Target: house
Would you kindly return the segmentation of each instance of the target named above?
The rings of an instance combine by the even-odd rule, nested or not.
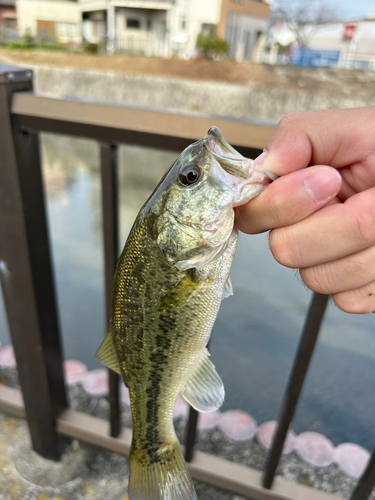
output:
[[[280,58],[277,58],[277,46],[286,46],[290,44],[289,57],[284,59],[290,63],[305,66],[333,66],[360,69],[375,69],[375,16],[370,16],[361,20],[332,22],[313,26],[308,25],[305,29],[310,33],[308,40],[308,47],[302,49],[298,48],[295,35],[281,21],[272,27],[268,36],[268,40],[271,50],[267,62],[280,62]]]
[[[77,2],[70,0],[16,0],[16,6],[18,30],[20,36],[27,34],[42,42],[55,42],[76,44],[80,44],[82,40],[81,31],[81,11]]]
[[[169,40],[169,31],[172,24],[171,16],[176,14],[175,0],[79,0],[82,16],[84,42],[93,43],[101,43],[105,44],[109,52],[119,51],[138,52],[150,55],[154,53],[161,56],[166,51]]]
[[[268,29],[268,25],[270,13],[269,1],[237,0],[221,0],[221,4],[220,17],[217,24],[217,33],[220,38],[224,38],[229,42],[230,50],[229,56],[239,61],[246,60],[257,60],[259,56],[259,51],[264,37]]]
[[[12,35],[15,36],[17,31],[17,24],[15,4],[15,0],[0,0],[0,32],[2,36],[11,37]]]
[[[230,44],[230,56],[239,60],[248,60],[253,57],[262,35],[266,32],[269,15],[269,1],[261,0],[79,0],[82,17],[84,41],[91,43],[104,43],[110,52],[120,51],[150,55],[167,56],[177,53],[187,58],[194,56],[196,52],[196,37],[202,31],[213,31],[220,37],[228,40]]]

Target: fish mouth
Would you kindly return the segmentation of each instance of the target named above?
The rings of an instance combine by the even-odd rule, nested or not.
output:
[[[214,126],[209,129],[209,130],[205,138],[203,139],[205,148],[219,163],[222,168],[228,173],[240,179],[251,181],[253,177],[254,183],[264,186],[266,186],[278,177],[277,176],[258,165],[254,161],[243,156],[226,141],[218,127]]]
[[[204,139],[206,148],[214,155],[228,159],[239,160],[244,160],[245,158],[234,148],[226,141],[219,128],[213,125],[208,131],[207,135]]]

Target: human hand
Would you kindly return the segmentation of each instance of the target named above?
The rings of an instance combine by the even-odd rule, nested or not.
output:
[[[335,110],[294,113],[286,116],[280,121],[263,154],[255,161],[280,177],[263,192],[247,204],[236,209],[236,224],[242,232],[254,234],[271,229],[269,242],[271,251],[275,259],[286,267],[299,268],[302,279],[311,290],[324,294],[330,294],[339,308],[348,313],[364,313],[375,312],[375,107],[344,110]]]

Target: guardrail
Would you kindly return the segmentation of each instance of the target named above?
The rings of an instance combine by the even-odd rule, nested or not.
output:
[[[128,143],[180,151],[189,144],[205,135],[212,124],[219,126],[227,140],[246,156],[257,156],[271,134],[275,125],[249,120],[118,106],[80,101],[55,99],[33,94],[32,70],[0,65],[0,262],[0,276],[22,392],[0,385],[0,409],[28,420],[33,449],[46,458],[59,458],[62,452],[61,435],[72,437],[124,454],[130,453],[131,430],[120,428],[119,387],[117,373],[109,372],[110,423],[103,420],[68,409],[64,380],[63,363],[45,209],[39,151],[38,132],[45,131],[94,139],[100,142],[107,323],[109,321],[112,278],[118,256],[117,165],[117,143]],[[308,496],[314,500],[332,500],[338,497],[275,477],[286,436],[295,411],[328,301],[328,296],[314,294],[305,322],[299,346],[281,408],[278,427],[268,458],[264,473],[193,450],[199,414],[194,410],[190,411],[184,454],[193,478],[256,499],[300,499]],[[375,451],[352,496],[351,500],[366,500],[375,485]]]

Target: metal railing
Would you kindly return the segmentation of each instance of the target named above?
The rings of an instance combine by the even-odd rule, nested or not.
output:
[[[106,301],[107,322],[109,321],[112,278],[118,254],[117,161],[117,143],[127,143],[179,151],[205,134],[213,123],[219,126],[227,140],[248,157],[257,155],[272,133],[274,125],[234,118],[212,117],[101,104],[48,98],[33,94],[32,72],[26,69],[0,66],[0,261],[0,276],[22,392],[0,385],[0,409],[19,417],[27,418],[34,450],[45,457],[59,458],[63,449],[61,436],[74,437],[123,454],[130,453],[131,430],[120,428],[120,416],[118,376],[110,371],[109,388],[110,422],[68,409],[64,380],[62,355],[42,182],[38,137],[38,132],[45,131],[94,139],[100,141]],[[308,496],[317,500],[333,500],[335,496],[275,477],[286,436],[295,411],[328,301],[328,296],[314,294],[307,316],[287,388],[283,400],[277,428],[264,473],[196,451],[194,447],[198,416],[194,409],[190,411],[185,448],[185,455],[193,478],[256,499],[299,499]],[[375,485],[375,451],[352,495],[352,500],[366,500]]]

